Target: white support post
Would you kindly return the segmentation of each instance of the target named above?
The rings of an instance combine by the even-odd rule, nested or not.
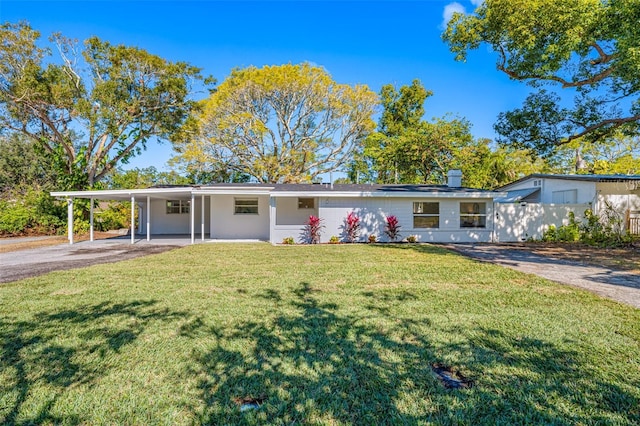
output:
[[[68,218],[67,216],[68,222],[68,236],[69,244],[73,244],[73,240],[74,236],[73,231],[74,224],[73,213],[73,202],[74,204],[73,198],[69,198],[67,199],[68,209]]]
[[[194,203],[195,197],[193,193],[191,194],[190,211],[190,224],[191,240],[191,244],[195,244],[195,212]]]
[[[93,198],[94,197],[90,198],[90,241],[93,242],[94,240],[94,200]]]
[[[135,200],[135,196],[132,195],[131,198],[131,244],[135,244],[135,206],[136,208]]]
[[[146,206],[147,204],[146,211],[146,237],[147,241],[150,241],[150,217],[151,207],[150,196],[146,196]]]
[[[201,198],[201,241],[205,241],[205,195],[202,195]]]

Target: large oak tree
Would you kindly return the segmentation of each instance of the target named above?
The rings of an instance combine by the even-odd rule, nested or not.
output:
[[[501,142],[518,144],[522,147],[533,148],[543,154],[550,154],[555,147],[581,138],[586,142],[598,142],[617,134],[631,135],[638,134],[640,126],[640,2],[635,0],[485,0],[472,15],[456,14],[449,23],[443,37],[458,60],[465,60],[469,51],[487,43],[497,55],[497,68],[513,79],[526,82],[537,88],[526,100],[522,107],[500,115],[495,127]]]
[[[138,48],[111,44],[92,36],[81,46],[57,33],[51,37],[49,47],[42,47],[39,33],[25,23],[14,24],[8,23],[0,26],[0,131],[21,133],[37,143],[52,160],[58,169],[61,189],[85,189],[105,178],[119,164],[125,162],[141,152],[151,138],[168,139],[181,126],[196,104],[189,97],[191,83],[200,77],[200,70],[184,62],[171,62]]]
[[[202,105],[202,111],[194,116],[190,126],[185,126],[184,142],[175,145],[179,153],[174,162],[181,163],[191,174],[203,171],[211,172],[215,175],[246,175],[259,182],[270,183],[309,182],[322,174],[340,169],[351,157],[353,150],[375,126],[371,117],[377,104],[377,96],[365,86],[337,84],[323,68],[306,64],[267,66],[261,68],[251,67],[235,70]]]

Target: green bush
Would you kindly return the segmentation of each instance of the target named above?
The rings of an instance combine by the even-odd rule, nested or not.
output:
[[[130,202],[124,202],[122,203],[118,203],[110,204],[108,208],[98,213],[96,213],[95,224],[96,229],[100,231],[106,231],[115,229],[128,228],[130,227]]]
[[[9,235],[22,233],[25,230],[30,227],[31,219],[30,220],[31,215],[28,208],[21,203],[10,203],[3,200],[0,204],[0,234],[7,234]]]
[[[542,240],[548,242],[581,242],[588,245],[606,247],[613,247],[626,246],[632,242],[632,236],[624,228],[621,217],[610,204],[606,203],[601,216],[594,214],[591,209],[586,210],[584,216],[584,221],[577,220],[573,212],[569,212],[569,224],[561,226],[557,229],[553,224],[544,232]]]
[[[45,192],[37,191],[30,191],[23,195],[10,200],[4,200],[0,201],[0,234],[5,235],[19,235],[31,233],[46,234],[52,234],[64,232],[66,224],[66,207],[62,206]]]

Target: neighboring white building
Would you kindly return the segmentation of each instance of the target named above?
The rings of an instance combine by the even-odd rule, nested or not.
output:
[[[384,232],[387,216],[394,215],[399,219],[401,237],[415,235],[421,242],[492,242],[494,233],[494,199],[506,193],[460,187],[461,175],[460,171],[450,171],[448,185],[366,185],[296,184],[217,184],[202,186],[172,187],[124,190],[53,192],[53,196],[67,198],[69,205],[69,221],[72,228],[74,198],[98,200],[120,200],[132,202],[132,216],[135,208],[139,209],[137,232],[149,239],[155,234],[190,234],[193,242],[197,236],[203,240],[263,240],[278,244],[288,237],[293,237],[296,242],[305,242],[304,226],[311,215],[319,217],[324,227],[321,236],[321,242],[328,242],[332,235],[345,239],[345,219],[350,212],[355,212],[361,220],[360,240],[365,242],[370,235],[375,235],[379,241],[387,241]],[[131,233],[131,241],[135,242],[135,232]]]
[[[583,217],[585,210],[590,209],[596,214],[602,216],[609,210],[614,211],[623,221],[624,227],[634,234],[640,234],[640,175],[572,175],[532,174],[502,187],[497,190],[507,192],[507,196],[496,198],[496,241],[516,241],[531,238],[540,238],[550,225],[560,226],[568,224],[569,212],[573,212],[578,219]]]

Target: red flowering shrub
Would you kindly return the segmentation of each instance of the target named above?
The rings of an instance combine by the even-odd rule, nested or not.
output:
[[[347,241],[351,243],[355,242],[358,238],[360,230],[360,219],[354,212],[350,212],[345,220],[345,232],[347,237]]]
[[[400,228],[399,222],[396,216],[392,215],[386,218],[386,224],[384,232],[389,238],[392,241],[396,241],[400,236],[399,232],[401,227]]]
[[[307,241],[312,244],[318,244],[320,241],[321,229],[324,227],[321,222],[321,219],[315,216],[311,215],[305,225],[305,233]]]

